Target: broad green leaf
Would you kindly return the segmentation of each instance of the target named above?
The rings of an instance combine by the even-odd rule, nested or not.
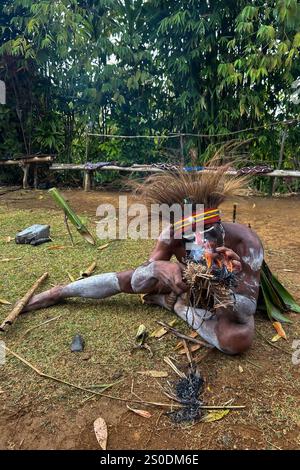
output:
[[[276,287],[277,291],[288,308],[290,310],[296,313],[300,313],[300,305],[298,305],[293,297],[284,287],[278,280],[274,275],[273,277],[273,283]]]
[[[264,270],[267,274],[271,282],[272,282],[273,288],[275,288],[282,301],[286,306],[289,310],[291,310],[296,313],[300,313],[300,305],[298,305],[293,297],[270,270],[264,261]]]
[[[263,269],[261,272],[261,286],[262,292],[268,315],[270,320],[275,320],[288,323],[291,323],[291,321],[281,313],[281,311],[272,302],[272,294],[273,294],[269,287],[270,285],[266,283],[266,277],[263,272]]]

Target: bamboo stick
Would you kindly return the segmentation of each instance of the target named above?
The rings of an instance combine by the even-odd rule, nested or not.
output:
[[[95,241],[93,236],[85,226],[77,215],[64,198],[59,192],[56,188],[51,188],[49,191],[54,200],[61,209],[63,209],[64,213],[68,218],[72,224],[76,227],[77,231],[81,234],[88,243],[95,245]]]
[[[89,277],[94,271],[97,265],[97,262],[95,261],[93,261],[84,271],[80,273],[80,278],[78,279],[86,278],[84,277]]]
[[[15,305],[13,309],[4,320],[0,326],[0,331],[1,331],[5,332],[14,322],[23,309],[27,304],[37,289],[41,284],[48,276],[48,273],[46,272],[39,278],[29,290]]]
[[[68,222],[68,218],[65,212],[64,216],[64,220],[68,234],[70,238],[72,246],[75,246],[72,234],[70,230],[70,228]]]

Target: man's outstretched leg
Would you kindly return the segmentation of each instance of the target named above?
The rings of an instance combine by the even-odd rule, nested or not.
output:
[[[76,281],[64,286],[57,286],[40,294],[34,296],[23,310],[25,312],[47,307],[54,305],[67,298],[76,297],[99,299],[103,299],[117,294],[121,292],[120,281],[117,273],[103,273],[105,274],[95,275],[88,278]]]
[[[116,273],[115,272],[96,275],[69,284],[64,286],[57,286],[43,293],[34,296],[23,310],[25,312],[47,307],[58,303],[67,298],[77,297],[97,299],[103,299],[121,293],[133,293],[137,294],[144,293],[157,293],[161,292],[168,293],[174,291],[178,294],[182,293],[185,286],[182,282],[181,271],[179,264],[166,261],[152,261],[140,266],[134,270],[130,270]]]

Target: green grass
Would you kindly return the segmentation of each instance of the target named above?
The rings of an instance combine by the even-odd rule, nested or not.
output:
[[[174,317],[163,309],[142,305],[139,296],[122,294],[109,299],[100,301],[77,299],[69,300],[62,304],[20,316],[7,333],[1,335],[9,348],[18,353],[44,372],[85,387],[95,384],[123,381],[106,392],[115,396],[128,397],[133,379],[136,392],[145,400],[166,401],[157,383],[163,384],[166,379],[157,380],[136,374],[139,370],[156,369],[169,371],[169,380],[176,379],[175,375],[162,360],[165,355],[174,355],[175,338],[169,335],[161,341],[148,339],[154,354],[152,359],[147,351],[132,352],[136,332],[140,324],[144,323],[149,333],[157,327],[156,320],[167,321]],[[299,409],[297,400],[299,393],[299,367],[292,364],[291,357],[271,347],[260,336],[256,336],[252,348],[245,355],[232,357],[214,351],[199,365],[206,382],[204,399],[206,403],[221,404],[234,397],[236,404],[246,404],[246,410],[231,413],[222,421],[215,423],[201,424],[185,429],[183,434],[166,418],[165,439],[177,448],[184,443],[186,448],[226,448],[234,445],[238,448],[269,448],[271,443],[283,448],[299,447]],[[138,265],[145,261],[153,245],[153,241],[116,241],[102,251],[90,246],[72,229],[76,245],[71,247],[61,212],[52,210],[6,210],[5,205],[0,205],[0,259],[1,266],[0,297],[13,303],[24,294],[41,274],[48,270],[50,276],[40,290],[48,289],[53,285],[69,282],[67,271],[75,277],[93,261],[97,261],[96,273],[125,270]],[[89,394],[40,377],[14,357],[8,356],[6,364],[1,367],[0,402],[2,408],[14,413],[30,411],[30,416],[44,416],[44,429],[35,432],[51,432],[51,425],[51,409],[66,410],[74,417],[84,407],[89,428],[92,429],[89,412],[94,415],[93,404],[105,407],[104,400],[82,403]],[[36,247],[6,243],[4,239],[34,223],[50,223],[53,242]],[[85,350],[91,357],[83,361],[83,354],[70,353],[70,344],[75,333],[83,334],[86,344]],[[280,341],[280,346],[291,351],[292,340],[300,337],[299,322],[295,315],[293,324],[285,327],[288,337],[288,342]],[[256,328],[270,340],[275,333],[271,323],[257,315]],[[33,330],[23,337],[26,330],[60,314],[60,318]],[[0,321],[4,319],[12,306],[0,305]],[[126,423],[122,427],[125,441],[132,429]],[[66,249],[51,251],[47,249],[52,245],[64,245]],[[146,421],[134,416],[136,425],[146,426]],[[184,332],[188,330],[184,322],[178,320],[178,327]],[[23,259],[1,263],[2,258],[19,258]],[[95,231],[94,218],[89,219],[90,230]],[[186,364],[186,357],[176,357],[179,361]],[[104,245],[105,241],[97,239],[97,246]],[[156,417],[148,424],[153,428]],[[243,366],[244,372],[239,372],[239,365]],[[159,438],[159,447],[165,441]],[[122,418],[126,417],[126,404]],[[256,367],[247,360],[261,367]],[[279,257],[275,252],[274,259]],[[282,434],[284,428],[287,435]]]
[[[5,337],[7,345],[46,372],[86,387],[92,384],[111,382],[117,372],[122,371],[125,378],[139,370],[157,367],[165,368],[162,361],[164,355],[171,352],[176,340],[152,342],[151,346],[155,355],[155,359],[151,359],[147,351],[131,352],[137,328],[142,322],[150,333],[157,327],[155,320],[167,320],[171,318],[169,313],[159,308],[142,305],[139,296],[122,294],[109,299],[100,301],[80,299],[69,300],[62,304],[20,316]],[[97,261],[96,273],[125,270],[143,263],[151,249],[153,242],[125,240],[113,242],[105,250],[99,250],[87,244],[80,236],[75,233],[75,247],[71,247],[61,213],[53,211],[27,210],[8,212],[0,206],[0,260],[6,258],[23,258],[18,260],[1,263],[0,297],[13,303],[23,295],[40,275],[48,271],[49,277],[40,290],[45,290],[53,285],[70,282],[67,273],[68,271],[74,278],[93,261]],[[26,387],[26,393],[37,394],[36,384],[46,387],[45,383],[15,359],[9,358],[5,372],[6,382],[13,396],[20,397]],[[5,237],[14,237],[16,232],[35,223],[50,223],[53,242],[36,247],[5,242]],[[84,362],[81,355],[70,352],[70,344],[75,333],[79,333],[84,337],[86,344],[85,351],[91,354],[91,358]],[[61,314],[59,319],[33,330],[20,341],[26,330]],[[0,320],[4,318],[11,307],[0,305]],[[54,389],[52,393],[64,394],[59,385],[47,385]],[[48,249],[52,245],[63,245],[67,248],[53,251]],[[16,383],[20,375],[27,379],[21,385]],[[97,240],[97,246],[101,246],[105,241]]]

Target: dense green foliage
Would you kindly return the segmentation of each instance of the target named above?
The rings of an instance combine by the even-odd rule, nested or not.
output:
[[[71,162],[90,160],[117,160],[123,162],[176,161],[180,157],[180,138],[125,140],[91,136],[86,147],[86,132],[123,135],[183,133],[201,133],[210,137],[183,137],[185,161],[189,163],[192,147],[197,149],[198,161],[202,161],[219,145],[233,138],[251,139],[246,147],[240,147],[238,152],[245,165],[252,161],[268,162],[288,168],[299,168],[299,137],[297,85],[300,74],[300,4],[295,0],[87,0],[2,0],[0,7],[0,78],[7,83],[7,105],[0,107],[0,156],[41,151],[55,153],[60,161]],[[260,128],[233,135],[229,133],[256,127]],[[290,124],[272,124],[289,120]]]

